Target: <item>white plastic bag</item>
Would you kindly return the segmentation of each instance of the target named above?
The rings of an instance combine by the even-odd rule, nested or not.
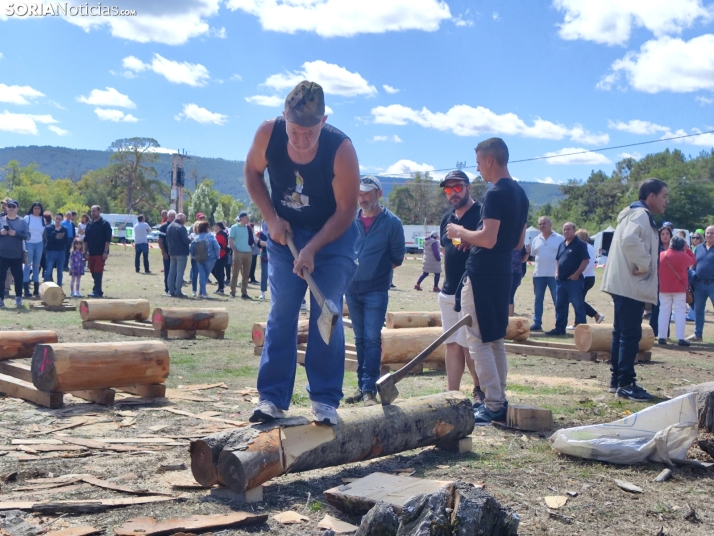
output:
[[[698,418],[696,393],[690,393],[655,405],[617,421],[605,424],[585,426],[559,430],[550,437],[551,447],[557,452],[582,458],[599,460],[619,464],[630,464],[648,461],[665,463],[671,465],[673,459],[684,459],[689,448],[697,436]]]

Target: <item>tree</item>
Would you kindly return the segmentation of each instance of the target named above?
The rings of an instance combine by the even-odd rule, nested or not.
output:
[[[113,152],[109,160],[117,164],[116,173],[120,178],[124,190],[126,213],[132,213],[137,205],[144,201],[154,200],[157,192],[152,182],[156,182],[157,173],[153,165],[158,162],[159,154],[153,150],[160,147],[157,141],[151,138],[136,138],[120,139],[112,143],[108,150]]]
[[[196,216],[199,212],[209,216],[213,214],[215,205],[212,201],[213,186],[213,181],[209,180],[205,180],[200,183],[198,187],[191,196],[188,214],[190,221],[195,221]]]
[[[432,180],[428,172],[423,175],[419,172],[412,174],[412,180],[402,186],[395,187],[388,196],[388,207],[401,219],[403,224],[438,224],[445,212],[449,210],[449,204],[436,181]]]
[[[218,204],[213,214],[213,222],[216,223],[220,221],[223,221],[225,218],[222,205]]]

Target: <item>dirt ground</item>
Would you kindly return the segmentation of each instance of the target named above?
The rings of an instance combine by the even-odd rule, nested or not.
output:
[[[219,306],[228,308],[232,317],[225,339],[167,340],[171,361],[168,401],[150,402],[127,396],[111,407],[98,406],[68,395],[64,409],[48,410],[17,399],[0,396],[0,501],[126,498],[130,495],[78,482],[64,488],[19,490],[34,485],[27,480],[84,473],[136,489],[148,489],[180,497],[171,501],[113,509],[99,514],[55,516],[27,514],[24,521],[53,530],[87,524],[110,533],[128,519],[149,516],[159,519],[242,510],[269,514],[268,522],[223,534],[322,534],[316,526],[326,513],[357,525],[360,521],[324,503],[323,491],[342,484],[341,479],[412,468],[416,477],[463,480],[481,484],[503,504],[512,507],[521,517],[520,533],[565,535],[678,534],[714,535],[714,470],[675,466],[673,479],[660,485],[652,480],[665,466],[658,464],[619,466],[561,456],[550,449],[548,434],[513,432],[492,426],[475,428],[473,452],[459,456],[430,448],[361,463],[275,478],[264,490],[264,501],[247,506],[211,496],[207,490],[175,488],[172,483],[192,480],[190,470],[162,471],[160,465],[189,463],[188,439],[229,427],[223,423],[167,412],[167,407],[233,421],[245,421],[253,404],[258,361],[251,340],[251,324],[267,318],[269,303],[212,297],[215,286],[209,287],[210,301],[176,300],[164,296],[159,251],[151,249],[152,274],[136,274],[133,268],[133,250],[113,246],[105,277],[105,295],[112,298],[148,298],[152,306]],[[609,372],[607,364],[509,355],[508,400],[552,409],[557,428],[608,422],[644,408],[646,404],[618,401],[607,391]],[[637,366],[638,381],[658,397],[667,398],[675,387],[714,380],[714,328],[709,307],[703,343],[687,348],[654,346],[652,362]],[[91,342],[128,340],[120,335],[82,329],[78,312],[42,312],[8,306],[0,315],[0,329],[55,329],[61,342]],[[107,452],[95,449],[43,452],[26,445],[11,445],[12,439],[53,439],[53,429],[77,423],[76,427],[57,432],[80,438],[144,438],[133,452]],[[390,292],[390,310],[438,310],[436,293],[413,290],[422,263],[409,260],[395,272],[396,289]],[[403,397],[431,394],[445,390],[445,374],[432,371],[406,378],[398,387]],[[290,414],[309,414],[305,372],[299,368]],[[534,303],[530,271],[517,293],[516,314],[531,317]],[[306,525],[282,526],[269,516],[292,508],[311,519]],[[608,296],[594,289],[588,297],[594,307],[612,321],[612,304]],[[552,516],[544,502],[544,496],[578,493]],[[619,489],[613,479],[625,480],[642,488],[644,493],[632,494]],[[543,328],[553,328],[554,306],[547,297]],[[178,387],[223,382],[225,387],[188,391]],[[351,393],[356,386],[356,374],[346,372],[344,392]],[[694,444],[688,456],[703,461],[714,461]],[[90,292],[91,277],[83,278],[83,294]],[[470,395],[469,377],[465,375],[461,391]],[[16,479],[3,482],[3,475],[17,471]],[[259,289],[252,285],[248,293],[257,298]],[[687,335],[693,332],[693,323],[687,323]],[[430,277],[421,287],[432,287]]]

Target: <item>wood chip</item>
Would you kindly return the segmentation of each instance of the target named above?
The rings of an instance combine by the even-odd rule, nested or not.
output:
[[[180,464],[168,464],[160,465],[159,467],[159,471],[178,471],[187,470],[187,468],[186,464],[182,463]]]
[[[67,483],[71,483],[79,481],[86,477],[93,476],[89,474],[68,474],[62,476],[51,478],[47,478],[29,479],[24,482],[27,484],[46,484]]]
[[[632,493],[643,493],[643,489],[631,483],[622,480],[614,479],[615,484],[625,491]]]
[[[318,528],[323,529],[329,530],[333,530],[337,534],[346,534],[354,532],[358,529],[358,527],[348,523],[342,521],[329,515],[325,515],[325,516],[318,524]]]
[[[88,536],[100,533],[104,530],[97,529],[91,526],[78,526],[74,527],[62,529],[45,533],[45,536]]]
[[[87,483],[98,487],[115,491],[139,495],[172,495],[169,493],[145,490],[137,490],[114,484],[110,482],[92,476],[90,477],[84,477],[82,480]]]
[[[448,469],[451,467],[447,465],[437,465],[436,467],[440,469]]]
[[[94,422],[87,419],[82,419],[80,420],[63,426],[42,431],[33,432],[27,435],[34,436],[43,435],[57,432],[78,427],[82,426],[90,422]]]
[[[0,511],[5,510],[21,510],[45,513],[45,514],[56,513],[64,513],[68,512],[72,513],[99,512],[110,508],[175,500],[182,497],[150,496],[145,497],[139,497],[116,499],[105,499],[94,501],[81,501],[73,500],[46,502],[22,501],[6,501],[0,502]]]
[[[220,383],[210,384],[181,385],[178,386],[178,389],[182,390],[191,391],[204,390],[208,389],[217,388],[228,389],[228,386],[223,382]]]
[[[170,400],[179,400],[199,402],[211,402],[212,399],[193,394],[189,392],[183,392],[179,390],[167,388],[166,391],[166,397]]]
[[[567,496],[545,496],[544,500],[547,506],[552,509],[557,509],[561,508],[567,504],[568,498]]]
[[[196,515],[185,518],[170,519],[159,523],[153,518],[136,518],[127,520],[121,527],[114,529],[115,534],[119,536],[158,536],[180,532],[186,532],[216,530],[221,530],[255,524],[264,523],[267,519],[267,514],[254,514],[243,512],[237,512],[229,514]]]
[[[75,438],[60,436],[62,441],[68,443],[83,446],[92,449],[106,450],[118,452],[134,452],[144,450],[135,447],[119,445],[110,445],[106,443],[94,440],[82,438]]]
[[[672,478],[672,472],[670,469],[664,468],[658,475],[658,476],[654,478],[654,482],[662,483],[667,481]]]
[[[164,408],[146,408],[145,411],[165,411],[170,412],[175,414],[208,421],[225,423],[230,424],[237,427],[241,427],[249,425],[251,423],[246,422],[229,420],[215,417],[202,417],[196,414],[186,411],[180,410],[173,408],[166,407]]]
[[[282,524],[300,524],[309,521],[309,518],[291,510],[275,515],[271,518]]]
[[[192,475],[188,474],[181,475],[172,475],[165,479],[173,488],[180,489],[191,489],[195,490],[200,489],[206,489],[206,487],[196,482]]]

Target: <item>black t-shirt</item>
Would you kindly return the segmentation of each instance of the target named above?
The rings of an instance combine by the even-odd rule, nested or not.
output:
[[[447,295],[454,295],[466,269],[466,263],[470,253],[469,250],[462,251],[458,249],[446,235],[446,228],[449,223],[454,223],[462,226],[468,230],[476,230],[481,220],[481,204],[475,201],[474,204],[464,213],[460,219],[456,215],[453,209],[445,214],[442,219],[440,225],[440,230],[441,244],[444,249],[444,264],[445,278],[442,287],[442,292]]]
[[[494,219],[500,222],[496,243],[493,248],[472,247],[465,267],[470,277],[485,274],[506,274],[510,276],[512,272],[511,265],[512,252],[517,246],[527,220],[529,203],[527,196],[521,186],[511,178],[502,178],[486,191],[481,212],[481,221],[477,229],[483,228],[483,219]]]
[[[169,225],[172,222],[166,221],[159,228],[159,240],[161,240],[164,246],[166,253],[169,254],[168,243],[166,239],[166,233]]]
[[[85,230],[85,241],[87,245],[87,250],[90,256],[97,256],[101,255],[106,251],[107,243],[110,243],[112,238],[112,231],[111,224],[101,217],[98,220],[89,222]]]
[[[560,244],[556,255],[558,275],[558,280],[564,281],[574,274],[579,267],[583,260],[589,260],[589,255],[586,243],[576,236],[570,243],[566,245],[565,241]],[[581,273],[581,278],[583,277]]]

